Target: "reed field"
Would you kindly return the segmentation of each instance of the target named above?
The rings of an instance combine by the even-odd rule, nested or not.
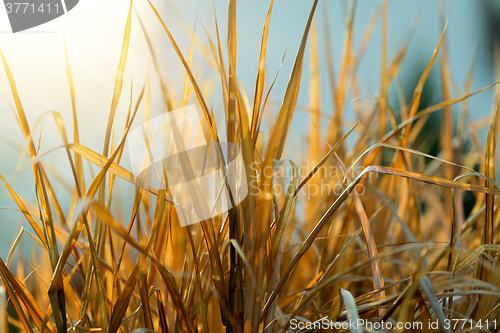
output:
[[[53,168],[39,153],[44,132],[34,132],[38,119],[27,119],[8,57],[0,52],[4,70],[11,89],[18,126],[26,141],[22,143],[33,173],[32,197],[19,196],[0,169],[1,183],[17,206],[13,208],[29,223],[13,241],[8,256],[0,259],[0,332],[172,332],[450,332],[495,332],[500,330],[500,216],[499,211],[500,183],[496,181],[497,141],[500,119],[497,115],[500,104],[500,71],[496,68],[494,82],[478,91],[471,90],[476,60],[473,50],[463,90],[450,73],[446,26],[452,12],[444,5],[440,14],[442,32],[409,100],[404,95],[399,74],[411,40],[411,32],[395,50],[388,50],[388,1],[383,0],[378,14],[367,24],[359,47],[353,47],[353,22],[356,18],[356,0],[350,1],[342,48],[332,48],[325,0],[313,0],[297,54],[287,53],[295,62],[290,73],[266,71],[268,38],[275,0],[271,0],[264,21],[255,84],[244,87],[238,77],[237,59],[240,41],[237,37],[236,0],[228,0],[228,22],[215,18],[215,30],[206,32],[207,40],[198,39],[192,30],[181,38],[189,40],[190,48],[180,47],[154,1],[148,6],[183,66],[186,81],[180,92],[160,73],[170,64],[156,54],[160,46],[148,40],[152,72],[158,75],[164,113],[195,104],[205,124],[201,134],[208,141],[237,143],[246,172],[236,175],[249,191],[241,203],[225,213],[182,228],[169,186],[157,188],[136,181],[135,174],[124,166],[123,157],[131,130],[151,119],[151,78],[132,84],[141,91],[138,97],[123,102],[124,77],[132,29],[145,29],[130,2],[112,100],[105,134],[101,150],[96,151],[82,144],[70,53],[66,53],[65,67],[74,118],[65,120],[56,110],[49,116],[58,129],[66,157],[60,164],[72,174],[69,194],[55,190],[57,179],[46,169]],[[363,95],[357,69],[378,23],[383,29],[376,95]],[[300,106],[308,115],[306,150],[301,153],[300,163],[287,158],[287,142],[299,132],[290,124]],[[485,118],[473,121],[467,102],[470,97],[492,89],[495,106]],[[439,67],[440,101],[428,106],[420,102],[432,68]],[[216,84],[199,75],[200,64],[193,60],[194,51],[203,55],[203,63],[219,74]],[[217,94],[223,97],[224,120],[216,119],[210,97]],[[272,92],[277,75],[289,77],[284,96]],[[115,123],[119,102],[129,105],[124,127]],[[132,184],[133,192],[128,196],[116,189],[116,183]],[[308,105],[297,105],[298,92],[307,96]],[[348,106],[353,108],[355,122],[346,120]],[[325,93],[334,108],[321,107]],[[33,245],[29,254],[19,244],[25,241]],[[398,104],[389,103],[389,95],[395,90]],[[60,204],[68,195],[72,198],[70,208]],[[326,54],[320,55],[319,44],[325,44]],[[334,66],[333,57],[340,59],[340,68]],[[227,26],[227,37],[218,31]]]

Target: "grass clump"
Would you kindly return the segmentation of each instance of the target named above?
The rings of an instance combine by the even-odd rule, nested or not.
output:
[[[34,205],[19,196],[2,175],[3,183],[32,228],[21,231],[4,263],[0,258],[0,296],[8,295],[8,304],[0,300],[0,332],[8,329],[29,332],[212,332],[265,332],[296,331],[297,319],[302,323],[342,322],[359,318],[373,323],[422,323],[416,331],[471,329],[497,331],[499,323],[500,270],[497,208],[500,191],[495,175],[498,106],[490,120],[485,153],[478,140],[479,125],[470,120],[466,99],[493,86],[471,93],[472,69],[469,73],[464,90],[452,99],[453,82],[448,65],[444,17],[442,34],[409,102],[400,94],[399,112],[389,106],[389,87],[394,84],[410,41],[403,43],[392,60],[387,55],[387,0],[381,7],[382,43],[379,95],[370,97],[374,105],[359,95],[357,67],[375,26],[369,23],[359,50],[352,43],[356,1],[352,1],[346,28],[339,75],[334,74],[327,20],[324,16],[327,69],[320,69],[315,16],[319,0],[314,0],[287,86],[269,133],[261,133],[262,118],[274,111],[267,101],[273,85],[266,87],[266,50],[273,4],[271,0],[264,27],[252,103],[237,77],[236,0],[229,0],[227,47],[216,30],[203,54],[219,73],[226,123],[218,125],[196,73],[192,69],[191,53],[186,57],[153,4],[149,3],[186,72],[186,84],[180,98],[172,98],[172,90],[160,76],[161,89],[167,112],[194,102],[202,111],[208,125],[206,134],[214,141],[237,142],[241,148],[249,194],[242,203],[225,214],[181,229],[168,189],[156,189],[137,185],[133,174],[120,165],[129,130],[143,121],[136,116],[141,109],[149,120],[151,91],[149,77],[136,101],[131,101],[121,139],[114,140],[116,111],[122,90],[132,24],[133,5],[131,1],[102,154],[80,144],[74,86],[67,55],[67,71],[73,110],[73,139],[66,135],[66,125],[58,112],[52,113],[67,152],[73,178],[72,203],[68,212],[63,209],[47,174],[15,84],[14,77],[3,54],[2,61],[9,80],[20,125],[32,160],[36,201]],[[311,126],[306,154],[307,168],[285,159],[284,149],[288,138],[295,133],[291,125],[300,88],[310,86],[308,111],[314,124],[327,123],[329,132],[322,133],[321,126]],[[434,157],[413,148],[430,115],[442,113],[439,152]],[[118,180],[136,184],[130,217],[112,213],[111,206]],[[436,104],[420,109],[423,88],[435,63],[440,61],[442,100]],[[10,263],[21,237],[32,237],[38,250],[31,263]],[[320,109],[320,78],[327,74],[334,111]],[[358,122],[345,132],[347,100],[352,99]],[[83,169],[87,160],[100,170],[88,180]],[[469,214],[464,213],[464,193],[474,204]],[[155,71],[160,72],[153,44],[149,43]],[[302,73],[309,64],[311,71],[309,82],[303,82]],[[278,172],[281,168],[291,172],[281,180],[270,169]],[[462,103],[458,119],[454,119],[452,106]],[[220,138],[218,126],[225,126],[226,138]],[[287,189],[278,194],[275,184]],[[310,64],[305,63],[306,52],[310,52]],[[323,330],[312,324],[310,331]]]

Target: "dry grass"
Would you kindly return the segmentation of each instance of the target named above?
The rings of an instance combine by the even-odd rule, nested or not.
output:
[[[459,331],[445,326],[447,319],[466,319],[478,331],[477,322],[489,320],[491,332],[497,330],[492,321],[500,319],[500,262],[498,258],[500,218],[497,210],[500,187],[495,178],[497,127],[497,107],[491,117],[485,153],[479,143],[477,131],[487,123],[473,123],[468,115],[467,98],[493,86],[471,93],[472,65],[464,89],[452,98],[453,83],[448,65],[449,56],[446,44],[446,15],[443,9],[443,34],[408,103],[399,89],[399,112],[388,105],[389,87],[395,83],[409,43],[409,37],[390,60],[387,51],[387,1],[367,26],[360,49],[353,49],[352,38],[356,0],[352,1],[346,28],[339,75],[334,74],[327,22],[324,28],[327,68],[320,70],[317,31],[314,17],[318,1],[314,0],[287,87],[270,133],[264,136],[260,129],[264,115],[274,112],[267,102],[272,85],[267,88],[266,51],[273,1],[271,1],[263,30],[259,65],[252,104],[237,78],[236,0],[229,0],[227,49],[217,30],[207,46],[194,41],[186,58],[159,13],[151,6],[187,72],[182,96],[172,96],[168,84],[161,79],[161,87],[167,111],[196,102],[209,125],[205,134],[215,141],[237,142],[241,147],[247,173],[249,196],[227,214],[181,229],[168,190],[137,187],[133,201],[121,204],[132,207],[131,216],[113,216],[110,209],[116,181],[136,182],[133,174],[119,165],[130,128],[143,121],[135,117],[140,109],[149,120],[151,101],[149,77],[137,101],[131,101],[126,123],[119,141],[114,139],[114,120],[122,89],[131,29],[133,8],[131,1],[102,154],[79,144],[77,109],[70,64],[66,55],[68,80],[73,104],[73,138],[67,138],[65,122],[57,112],[52,113],[63,140],[73,175],[73,197],[70,211],[63,211],[42,162],[6,59],[0,52],[32,163],[37,202],[31,203],[16,194],[4,177],[0,176],[31,228],[21,231],[4,263],[0,258],[1,296],[8,295],[8,305],[0,298],[0,332],[6,331],[6,320],[12,330],[31,332],[177,332],[270,332],[297,331],[290,325],[293,318],[311,322],[326,319],[334,321],[361,318],[377,322],[423,322],[423,327],[414,331],[433,332],[428,323],[439,320],[443,332]],[[281,161],[287,139],[295,130],[290,126],[301,85],[309,86],[309,104],[306,108],[315,124],[328,123],[328,133],[321,132],[322,126],[310,126],[306,160],[313,163],[306,176],[297,171],[303,167],[283,160],[293,170],[286,193],[274,193],[273,174],[264,172]],[[364,99],[353,99],[358,121],[350,131],[344,132],[346,99],[359,96],[357,68],[378,21],[382,22],[383,41],[378,96],[373,96],[374,108]],[[195,72],[191,70],[193,48],[197,48],[220,75],[221,90],[224,100],[225,124],[217,124]],[[413,148],[430,115],[443,113],[439,155],[433,157]],[[420,106],[423,88],[436,61],[441,65],[442,102],[421,110]],[[30,262],[11,262],[21,237],[32,238],[37,249]],[[327,90],[335,107],[333,111],[320,109],[320,77],[327,74],[330,84]],[[342,189],[337,193],[326,192],[304,197],[300,194],[324,183]],[[84,179],[84,164],[88,161],[101,170],[91,179]],[[464,209],[464,193],[472,192],[474,207],[466,216]],[[452,106],[460,103],[461,109],[455,130]],[[159,72],[160,61],[155,56],[154,45],[149,44],[155,70]],[[302,71],[311,68],[310,82],[302,81]],[[227,138],[220,138],[217,126],[226,126]],[[320,172],[334,167],[341,171],[336,175]],[[310,64],[304,63],[305,53],[310,52]],[[500,105],[500,95],[497,90],[495,105]],[[363,186],[363,194],[354,190]]]

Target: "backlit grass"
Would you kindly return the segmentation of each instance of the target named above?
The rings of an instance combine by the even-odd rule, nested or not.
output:
[[[36,119],[27,119],[7,60],[0,52],[11,89],[19,122],[32,163],[36,203],[19,196],[0,173],[7,190],[30,226],[17,236],[8,258],[0,259],[0,331],[39,332],[273,332],[296,331],[295,322],[340,322],[355,318],[368,319],[374,323],[422,322],[422,332],[433,332],[428,323],[437,321],[444,332],[458,331],[462,326],[446,326],[447,320],[467,319],[465,328],[495,331],[500,327],[500,281],[498,198],[500,188],[495,176],[498,106],[486,121],[475,123],[470,118],[466,99],[487,89],[496,89],[496,83],[475,92],[471,91],[473,64],[469,70],[464,91],[457,91],[450,73],[446,37],[446,12],[442,16],[442,33],[409,101],[398,88],[398,109],[389,107],[389,87],[401,84],[396,80],[410,41],[409,37],[389,59],[387,47],[387,1],[382,1],[381,14],[368,23],[358,50],[352,44],[356,2],[351,0],[339,70],[334,72],[326,9],[322,9],[325,40],[318,40],[318,27],[314,19],[323,5],[314,0],[291,73],[285,93],[277,107],[268,102],[276,74],[266,72],[266,49],[273,4],[271,0],[263,29],[255,86],[243,87],[238,79],[237,57],[236,0],[229,0],[228,22],[215,21],[228,26],[228,39],[224,41],[217,27],[206,46],[193,41],[190,50],[181,50],[153,3],[151,7],[185,70],[186,80],[181,96],[174,96],[167,80],[159,76],[165,112],[195,103],[208,124],[204,135],[214,141],[237,142],[242,150],[249,194],[242,203],[228,213],[181,229],[168,190],[137,186],[132,201],[114,189],[117,182],[136,183],[134,175],[121,165],[129,131],[151,117],[151,83],[149,78],[142,84],[139,98],[131,101],[124,128],[116,127],[114,121],[123,86],[131,29],[142,29],[142,24],[134,16],[131,2],[102,151],[94,151],[80,143],[76,97],[68,54],[66,66],[73,111],[73,123],[65,122],[57,111],[52,114],[67,152],[72,180],[72,203],[69,210],[63,209],[39,153],[39,139],[31,134]],[[358,65],[378,21],[382,23],[382,50],[377,96],[366,97],[359,94]],[[286,140],[297,133],[290,125],[296,109],[299,90],[310,99],[305,107],[312,120],[302,166],[284,158]],[[420,101],[430,70],[439,62],[442,96],[437,104],[422,108]],[[220,74],[220,85],[209,87],[198,79],[192,59],[193,48],[199,48],[206,62]],[[417,150],[427,129],[429,116],[439,114],[439,150],[435,157]],[[30,261],[12,260],[21,238],[29,238],[35,251]],[[223,95],[225,120],[217,123],[207,94]],[[163,46],[150,44],[153,72],[170,65],[156,57],[155,49]],[[131,214],[112,214],[111,202],[122,195],[121,206],[131,207]],[[277,180],[269,170],[278,164],[291,170],[289,177]],[[353,103],[357,123],[346,122],[346,103]],[[332,110],[322,108],[320,92],[329,94],[334,106]],[[319,43],[326,44],[326,69],[319,64]],[[489,125],[486,147],[480,145],[478,130]],[[88,162],[100,170],[90,178],[84,177]],[[261,131],[270,114],[272,121],[268,134]],[[329,87],[321,87],[322,76],[328,77]],[[308,83],[302,79],[302,72],[310,71]],[[470,212],[465,210],[465,202],[474,204]],[[460,113],[452,113],[453,105],[459,105]],[[494,105],[500,105],[498,89]],[[66,135],[67,128],[72,128],[73,137]],[[277,193],[275,184],[287,190]]]

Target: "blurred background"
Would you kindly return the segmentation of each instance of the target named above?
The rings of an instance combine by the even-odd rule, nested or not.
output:
[[[81,0],[77,7],[61,18],[25,32],[12,34],[4,7],[0,6],[0,45],[15,79],[24,108],[35,137],[41,137],[42,160],[57,191],[66,191],[65,182],[71,175],[65,152],[59,148],[62,142],[52,117],[46,112],[57,110],[64,118],[69,138],[73,136],[71,102],[67,80],[64,47],[65,42],[75,83],[76,99],[81,143],[98,152],[102,151],[129,4],[123,0]],[[463,90],[468,68],[478,49],[472,92],[495,83],[495,47],[500,37],[500,2],[496,0],[471,1],[453,0],[449,17],[447,37],[451,74],[456,83],[452,97],[459,97]],[[149,34],[158,57],[162,76],[173,90],[171,95],[180,96],[185,82],[185,72],[160,24],[146,0],[135,0],[129,55],[121,100],[116,115],[116,140],[120,139],[131,96],[134,104],[150,69],[152,81],[152,117],[166,111],[159,92],[159,81],[151,62],[151,58],[144,34]],[[224,113],[218,73],[207,62],[201,50],[209,45],[209,37],[216,45],[215,12],[224,44],[227,40],[227,1],[191,0],[180,1],[152,0],[186,57],[189,53],[193,32],[199,42],[193,52],[193,71],[203,84],[202,89],[209,91],[207,103],[223,126]],[[432,55],[441,34],[440,8],[446,13],[450,2],[430,0],[414,1],[393,1],[388,1],[388,57],[392,60],[401,45],[411,39],[399,76],[406,98],[410,100],[417,81]],[[286,49],[286,55],[269,101],[263,127],[272,127],[279,100],[283,96],[312,3],[308,0],[275,0],[268,40],[266,92],[277,72]],[[24,137],[16,119],[14,103],[5,71],[0,67],[0,172],[25,201],[36,207],[33,179]],[[237,74],[252,102],[258,63],[262,30],[269,5],[268,0],[239,0],[237,6],[238,51]],[[315,16],[318,38],[321,84],[321,111],[327,118],[332,112],[332,100],[326,71],[324,19],[327,14],[334,66],[337,73],[342,52],[345,25],[351,0],[321,0]],[[380,20],[372,20],[380,12],[382,1],[358,0],[354,22],[354,49],[358,50],[366,26],[372,21],[376,24],[365,54],[358,68],[360,96],[378,96],[382,38]],[[21,227],[30,228],[22,215],[18,212],[4,185],[0,184],[0,257],[4,258]],[[310,68],[308,51],[304,63],[302,86],[292,127],[299,134],[311,127],[311,116],[301,105],[307,105]],[[494,90],[489,90],[470,98],[468,108],[475,121],[491,115]],[[425,86],[421,107],[441,102],[439,65],[437,61]],[[307,138],[305,134],[289,137],[285,158],[299,158],[302,146]],[[119,182],[117,186],[123,194],[117,201],[122,204],[134,191],[132,185]],[[398,111],[399,104],[394,83],[389,92],[391,106]],[[351,103],[346,104],[346,126],[356,118]],[[67,201],[60,204],[68,210],[72,193],[68,192]],[[121,164],[128,169],[130,164],[125,152]],[[140,124],[145,112],[141,110],[133,128]],[[324,141],[327,121],[316,125],[322,129]],[[428,134],[439,138],[439,126]],[[482,130],[480,138],[484,142],[485,136]]]

